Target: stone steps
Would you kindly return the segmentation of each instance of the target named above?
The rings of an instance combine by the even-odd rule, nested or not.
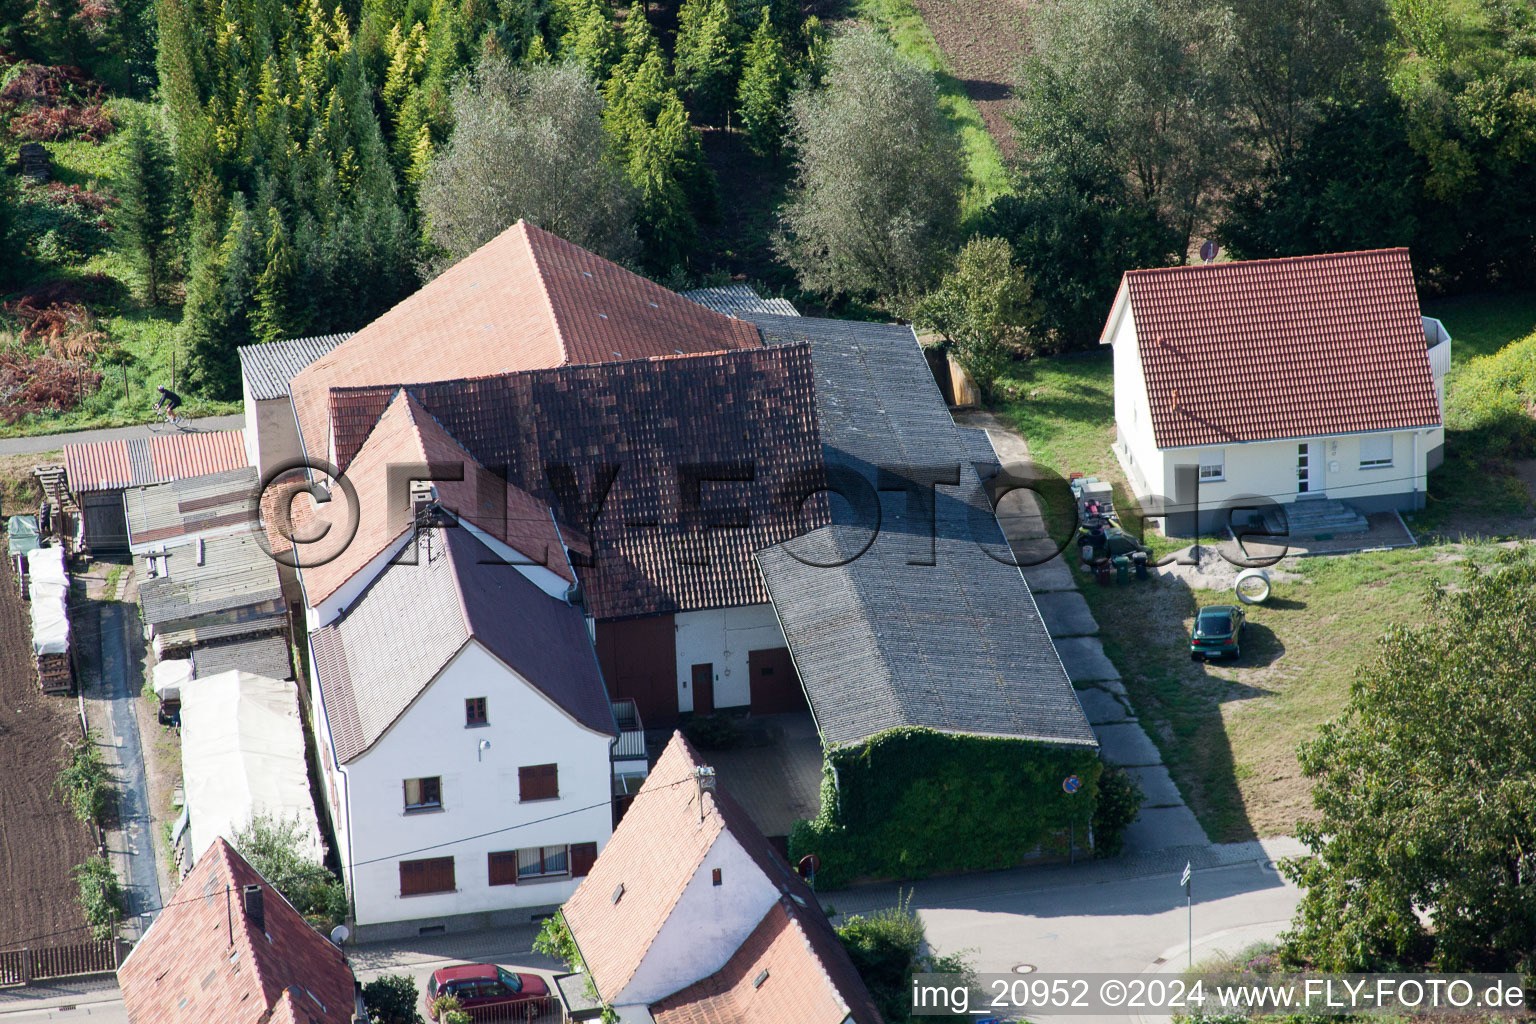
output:
[[[1343,502],[1331,499],[1306,499],[1278,508],[1267,509],[1264,514],[1265,527],[1273,534],[1303,537],[1367,532],[1370,528],[1367,519],[1356,510]]]

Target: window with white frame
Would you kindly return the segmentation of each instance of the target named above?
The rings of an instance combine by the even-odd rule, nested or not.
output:
[[[1360,458],[1359,465],[1361,469],[1391,467],[1393,463],[1393,440],[1390,434],[1364,436],[1360,438]]]
[[[1199,479],[1206,482],[1224,480],[1224,450],[1217,449],[1201,453],[1199,467]]]
[[[517,880],[521,882],[541,878],[566,876],[570,874],[569,847],[562,845],[519,849],[516,851],[517,865]]]

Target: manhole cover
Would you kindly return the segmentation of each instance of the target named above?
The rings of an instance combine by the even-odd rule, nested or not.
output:
[[[1021,963],[1012,967],[1012,972],[1020,974],[1028,974],[1036,972],[1037,968],[1034,964]]]

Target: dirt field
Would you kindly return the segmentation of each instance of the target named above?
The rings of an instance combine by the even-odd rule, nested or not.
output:
[[[1005,119],[1010,105],[1014,67],[1024,52],[1026,15],[1031,0],[912,0],[934,36],[948,64],[963,85],[968,96],[978,107],[989,132],[1007,158],[1015,152],[1012,128]]]
[[[71,869],[95,852],[89,829],[65,809],[51,791],[65,742],[79,737],[75,702],[69,698],[43,696],[39,691],[30,652],[30,621],[8,561],[0,573],[0,948],[72,943],[86,940]]]

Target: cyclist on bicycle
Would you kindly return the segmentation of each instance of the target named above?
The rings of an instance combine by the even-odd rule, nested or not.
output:
[[[157,387],[160,397],[153,410],[158,414],[164,406],[165,419],[169,422],[173,422],[177,419],[176,410],[182,403],[182,399],[175,393],[162,385]]]

